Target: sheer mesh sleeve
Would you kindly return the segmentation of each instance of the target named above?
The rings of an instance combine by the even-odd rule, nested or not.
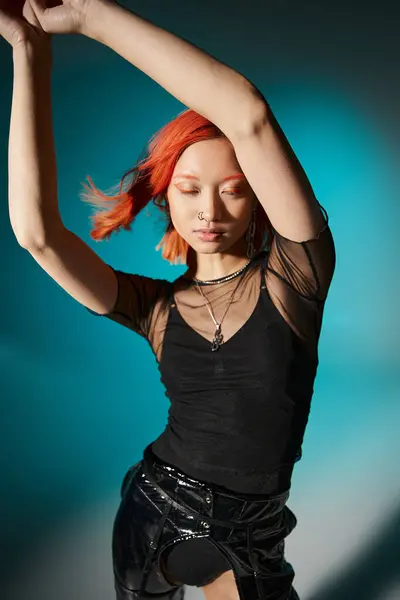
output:
[[[148,340],[154,327],[155,318],[156,312],[155,308],[160,305],[159,299],[167,299],[169,282],[167,280],[155,279],[141,275],[128,273],[115,269],[109,265],[112,268],[117,278],[118,286],[118,293],[116,302],[113,308],[109,313],[101,314],[85,307],[91,314],[108,318],[132,330]]]
[[[328,223],[329,219],[326,210],[318,203],[323,212],[325,223],[317,236],[311,239],[299,242],[290,240],[281,235],[273,227],[274,237],[271,246],[267,268],[273,274],[290,287],[299,295],[309,300],[325,300],[334,273],[336,258],[333,237]]]

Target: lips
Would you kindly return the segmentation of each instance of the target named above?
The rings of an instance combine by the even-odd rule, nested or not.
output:
[[[195,233],[201,240],[206,241],[215,241],[219,239],[220,239],[223,234],[223,232],[213,232],[209,230],[205,231],[195,231]]]
[[[219,229],[198,229],[193,231],[196,233],[224,233],[224,231]]]

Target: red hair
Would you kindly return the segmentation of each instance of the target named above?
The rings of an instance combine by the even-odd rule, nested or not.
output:
[[[121,229],[130,230],[135,217],[153,198],[153,202],[169,219],[166,231],[156,249],[162,248],[162,257],[172,264],[187,263],[187,254],[190,246],[176,231],[169,216],[166,194],[175,166],[182,152],[190,145],[199,141],[227,137],[220,129],[207,119],[190,109],[182,112],[153,135],[149,140],[145,157],[124,174],[119,184],[119,193],[107,196],[94,186],[90,176],[87,177],[90,187],[83,183],[87,193],[81,192],[81,197],[95,206],[105,208],[90,218],[94,225],[90,235],[96,241],[109,238],[112,232]],[[256,211],[256,224],[254,240],[255,253],[262,251],[267,233],[269,241],[273,235],[270,221],[259,202]],[[133,178],[127,189],[123,190],[123,185],[126,177],[133,173]],[[114,203],[113,208],[108,208],[108,203]]]

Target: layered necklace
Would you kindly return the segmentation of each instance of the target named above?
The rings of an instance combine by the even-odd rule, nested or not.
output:
[[[201,285],[209,285],[227,282],[234,278],[244,274],[245,271],[253,259],[250,259],[242,268],[232,274],[216,279],[204,281],[195,278],[192,280],[196,283],[197,289],[206,302],[206,305],[210,315],[216,327],[216,330],[211,345],[211,350],[214,351],[218,350],[223,343],[223,336],[221,329],[222,322],[233,300],[234,295],[242,278],[241,276],[232,293],[227,307],[222,317],[220,322],[217,321],[213,313],[210,302],[201,289]]]

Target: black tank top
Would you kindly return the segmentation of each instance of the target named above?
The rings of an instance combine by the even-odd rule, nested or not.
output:
[[[153,351],[170,404],[167,427],[152,444],[152,450],[161,459],[197,479],[214,483],[234,491],[253,494],[273,494],[288,490],[294,464],[302,457],[302,443],[309,415],[318,363],[318,344],[325,303],[335,267],[335,249],[326,211],[321,207],[325,215],[325,226],[311,239],[299,242],[288,239],[275,230],[269,249],[261,251],[240,278],[239,285],[222,323],[224,342],[217,352],[210,351],[215,328],[205,301],[191,280],[180,277],[173,281],[113,269],[118,281],[118,297],[112,310],[102,316],[118,322],[146,339]],[[238,280],[234,278],[225,283],[203,288],[219,323]]]
[[[287,324],[271,302],[264,279],[266,253],[259,256],[259,296],[255,309],[240,329],[215,352],[210,351],[210,343],[186,323],[178,311],[172,293],[170,297],[170,308],[159,371],[171,402],[167,427],[152,445],[153,452],[161,459],[180,468],[194,478],[215,483],[238,492],[273,494],[288,490],[294,464],[301,458],[301,443],[311,399],[310,383],[316,375],[317,357],[301,350],[294,360],[293,344],[296,340]],[[290,380],[290,369],[295,379]]]

